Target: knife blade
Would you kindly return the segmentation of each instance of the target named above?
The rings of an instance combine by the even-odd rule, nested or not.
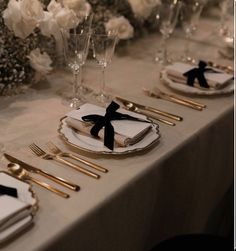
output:
[[[19,164],[22,168],[24,168],[28,171],[32,173],[40,174],[41,175],[51,180],[72,190],[76,191],[80,190],[80,187],[78,185],[74,184],[73,183],[62,178],[51,174],[43,170],[28,164],[6,153],[3,153],[4,157],[11,162]]]
[[[177,121],[182,121],[183,119],[183,118],[177,115],[166,112],[149,106],[147,106],[133,102],[134,101],[130,101],[126,99],[120,97],[116,97],[117,100],[121,102],[122,102],[126,107],[128,103],[133,105],[134,106],[135,106],[140,109],[155,113],[159,115],[165,116],[165,117],[176,120]]]

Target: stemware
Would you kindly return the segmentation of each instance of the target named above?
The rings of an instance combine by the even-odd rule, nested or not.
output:
[[[197,28],[198,22],[204,6],[205,4],[205,0],[189,0],[182,4],[181,11],[181,17],[182,25],[185,35],[186,41],[184,53],[183,57],[183,61],[188,62],[194,62],[194,59],[190,56],[190,52],[189,48],[190,40]]]
[[[111,62],[114,52],[117,41],[117,37],[116,33],[110,31],[106,33],[95,33],[95,31],[92,35],[92,38],[93,56],[100,67],[101,68],[102,78],[101,76],[100,92],[96,95],[96,99],[101,103],[108,103],[111,99],[111,98],[105,91],[105,85],[106,87],[105,80],[105,72],[106,68]]]
[[[94,14],[90,11],[89,13],[86,13],[86,15],[82,17],[81,18],[80,22],[77,26],[76,28],[77,32],[83,32],[88,33],[89,37],[89,41],[92,33],[92,26]],[[79,78],[80,84],[78,88],[79,88],[79,93],[84,96],[85,95],[86,95],[92,91],[91,89],[85,86],[85,82],[83,76],[83,71],[85,63],[85,60],[84,63],[80,65]],[[89,46],[87,46],[87,49],[85,53],[85,58],[87,58],[89,51]]]
[[[220,23],[219,33],[224,39],[226,43],[233,44],[233,40],[234,32],[233,27],[234,29],[234,1],[230,0],[224,0],[220,2],[220,8],[221,12]]]
[[[180,9],[182,3],[178,0],[169,0],[167,1],[163,1],[161,5],[157,8],[156,18],[158,23],[159,23],[159,29],[162,35],[162,44],[161,49],[162,47],[161,53],[162,51],[162,57],[157,56],[156,54],[155,61],[165,64],[163,65],[165,65],[170,61],[167,57],[167,41],[170,37],[174,30],[177,22]]]
[[[73,81],[73,91],[72,96],[66,98],[71,108],[78,108],[81,103],[83,102],[83,98],[80,92],[79,93],[80,88],[78,88],[81,84],[79,75],[81,68],[81,67],[85,62],[87,57],[89,44],[90,34],[90,33],[83,30],[76,31],[78,30],[74,29],[73,29],[69,31],[61,30],[61,32],[63,40],[63,45],[65,61],[67,65],[71,70],[73,73],[74,80]]]

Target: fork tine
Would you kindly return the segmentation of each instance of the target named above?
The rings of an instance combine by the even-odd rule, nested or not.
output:
[[[47,142],[46,144],[49,149],[50,150],[54,153],[56,154],[57,153],[61,152],[59,148],[55,146],[52,142],[48,141],[50,142]]]
[[[41,155],[39,151],[36,149],[35,148],[32,144],[30,145],[29,146],[30,150],[35,154],[38,156],[40,156]]]
[[[30,146],[30,149],[35,153],[40,156],[44,154],[46,154],[46,152],[45,152],[39,147],[34,143],[33,142]]]

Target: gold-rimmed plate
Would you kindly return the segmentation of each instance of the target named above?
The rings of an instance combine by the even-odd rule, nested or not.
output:
[[[31,205],[31,214],[34,215],[35,215],[38,209],[38,200],[36,195],[32,189],[32,188],[31,184],[28,183],[21,180],[16,177],[15,177],[9,173],[4,171],[0,171],[0,183],[5,186],[17,188],[18,199],[21,200],[21,201]]]
[[[67,117],[65,115],[60,121],[58,132],[64,142],[73,147],[80,150],[92,153],[100,154],[119,155],[132,153],[137,152],[148,149],[158,142],[160,138],[159,130],[159,126],[150,120],[151,124],[151,129],[144,138],[135,144],[125,147],[115,147],[113,151],[104,146],[102,141],[98,139],[88,136],[75,130],[67,125],[65,121]],[[144,117],[142,115],[137,114],[137,118],[138,116]]]
[[[163,84],[172,89],[183,93],[189,94],[210,96],[213,95],[220,95],[229,94],[234,92],[234,80],[230,80],[229,83],[222,88],[220,89],[202,89],[190,86],[176,82],[170,79],[167,75],[165,70],[163,70],[162,73]]]

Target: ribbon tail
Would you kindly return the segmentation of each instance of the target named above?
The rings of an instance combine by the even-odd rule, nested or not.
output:
[[[112,127],[111,123],[109,123],[105,125],[104,140],[104,145],[110,149],[111,150],[115,149],[114,148],[114,137],[115,135],[113,125]]]

